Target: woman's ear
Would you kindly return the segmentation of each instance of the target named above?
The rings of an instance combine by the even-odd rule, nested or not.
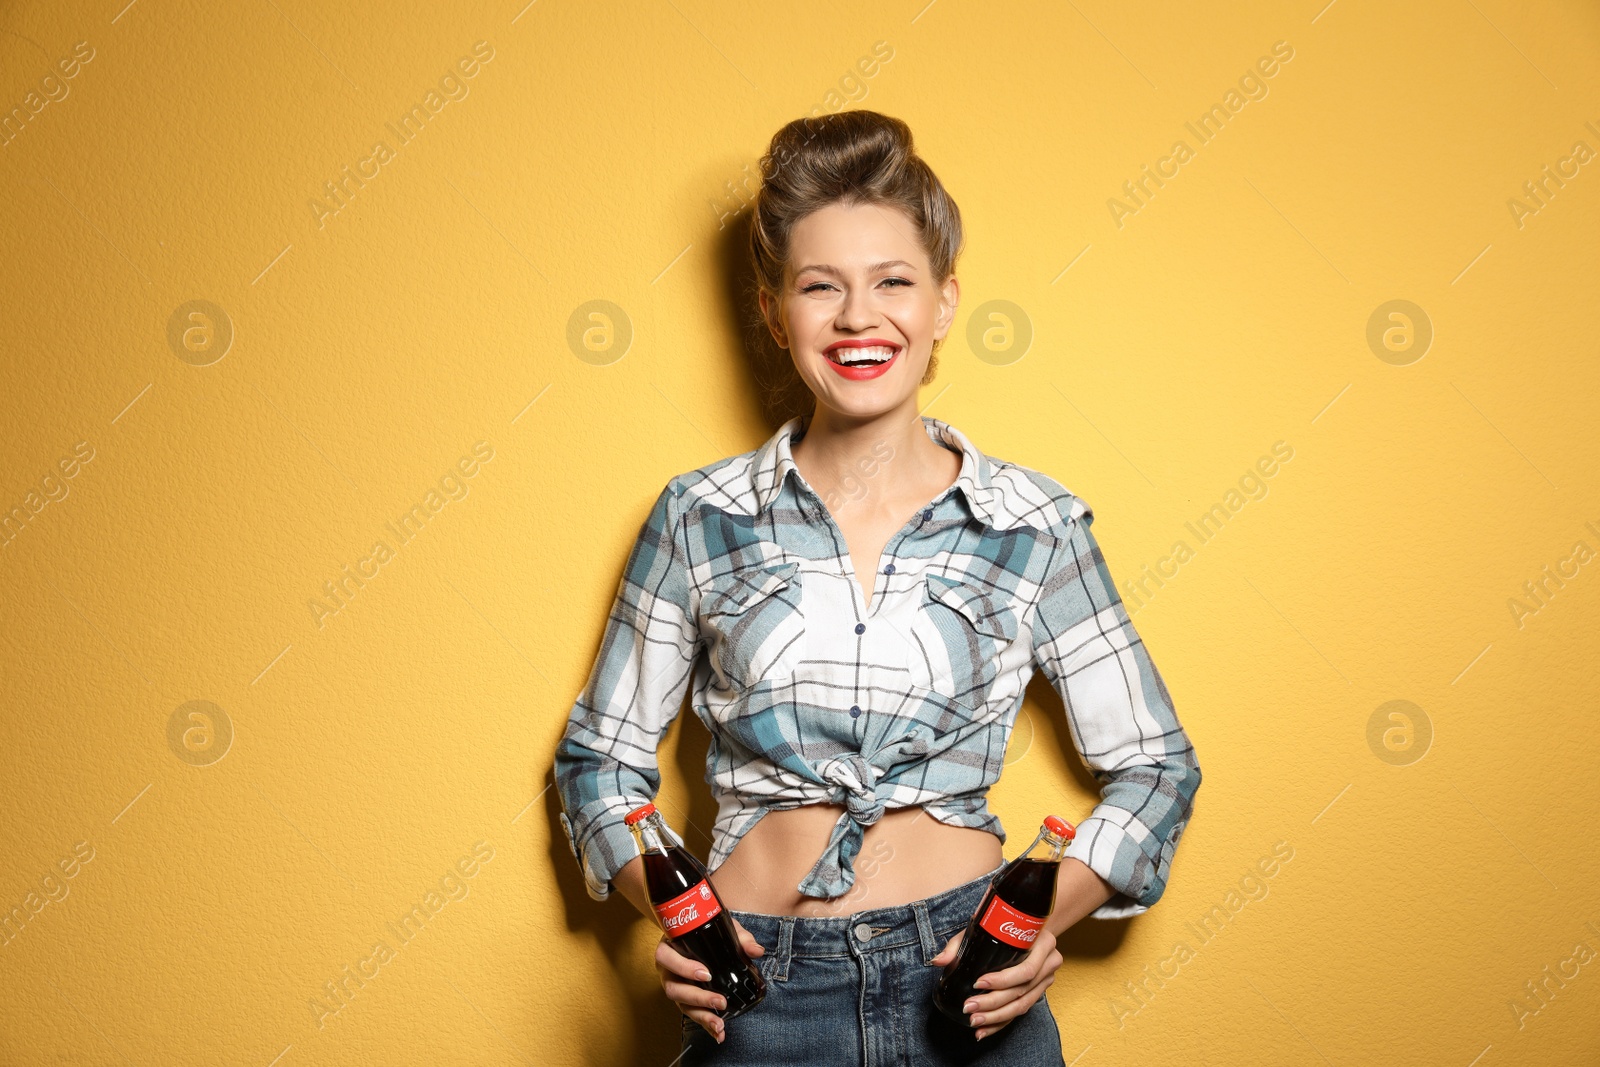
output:
[[[946,335],[952,326],[955,312],[959,305],[960,291],[958,279],[952,274],[941,286],[941,293],[934,334],[935,340],[942,340]]]
[[[789,347],[781,321],[781,305],[774,295],[763,289],[758,293],[758,300],[762,316],[778,347],[785,350]]]

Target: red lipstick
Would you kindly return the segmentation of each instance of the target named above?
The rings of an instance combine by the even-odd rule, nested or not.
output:
[[[894,365],[903,350],[900,345],[880,338],[867,337],[842,340],[829,345],[824,351],[830,367],[842,377],[852,380],[867,380],[882,376]],[[862,350],[873,351],[881,357],[883,349],[890,353],[886,358],[870,362],[873,357],[865,354]],[[855,361],[857,366],[845,366],[844,361]]]

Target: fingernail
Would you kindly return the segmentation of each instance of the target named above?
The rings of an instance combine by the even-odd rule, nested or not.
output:
[[[725,997],[719,996],[716,1001],[716,1006],[718,1010],[725,1010],[727,1007],[727,1002]]]
[[[981,1025],[985,1021],[985,1016],[981,1014],[976,1014],[971,1017],[972,1025],[977,1026]]]
[[[973,1012],[977,1008],[977,1003],[976,999],[970,999],[963,1005],[963,1011],[969,1013]]]
[[[700,980],[709,980],[711,976],[708,970],[702,968],[696,972],[696,977]]]

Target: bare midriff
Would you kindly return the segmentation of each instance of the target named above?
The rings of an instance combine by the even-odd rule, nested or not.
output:
[[[942,823],[919,807],[887,810],[877,822],[865,828],[861,850],[853,862],[854,884],[844,895],[830,900],[803,896],[796,889],[821,854],[844,807],[838,804],[820,803],[768,812],[741,838],[727,860],[711,874],[724,905],[735,910],[774,915],[837,917],[875,908],[907,904],[960,885],[996,869],[1004,859],[999,838],[986,831]]]

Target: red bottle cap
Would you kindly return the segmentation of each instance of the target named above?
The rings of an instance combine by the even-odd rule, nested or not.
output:
[[[653,803],[648,802],[634,809],[627,814],[624,819],[624,824],[630,827],[650,814],[654,813],[656,809]]]
[[[1075,830],[1072,825],[1056,816],[1052,815],[1046,817],[1043,821],[1044,828],[1054,835],[1069,841],[1075,837]]]

